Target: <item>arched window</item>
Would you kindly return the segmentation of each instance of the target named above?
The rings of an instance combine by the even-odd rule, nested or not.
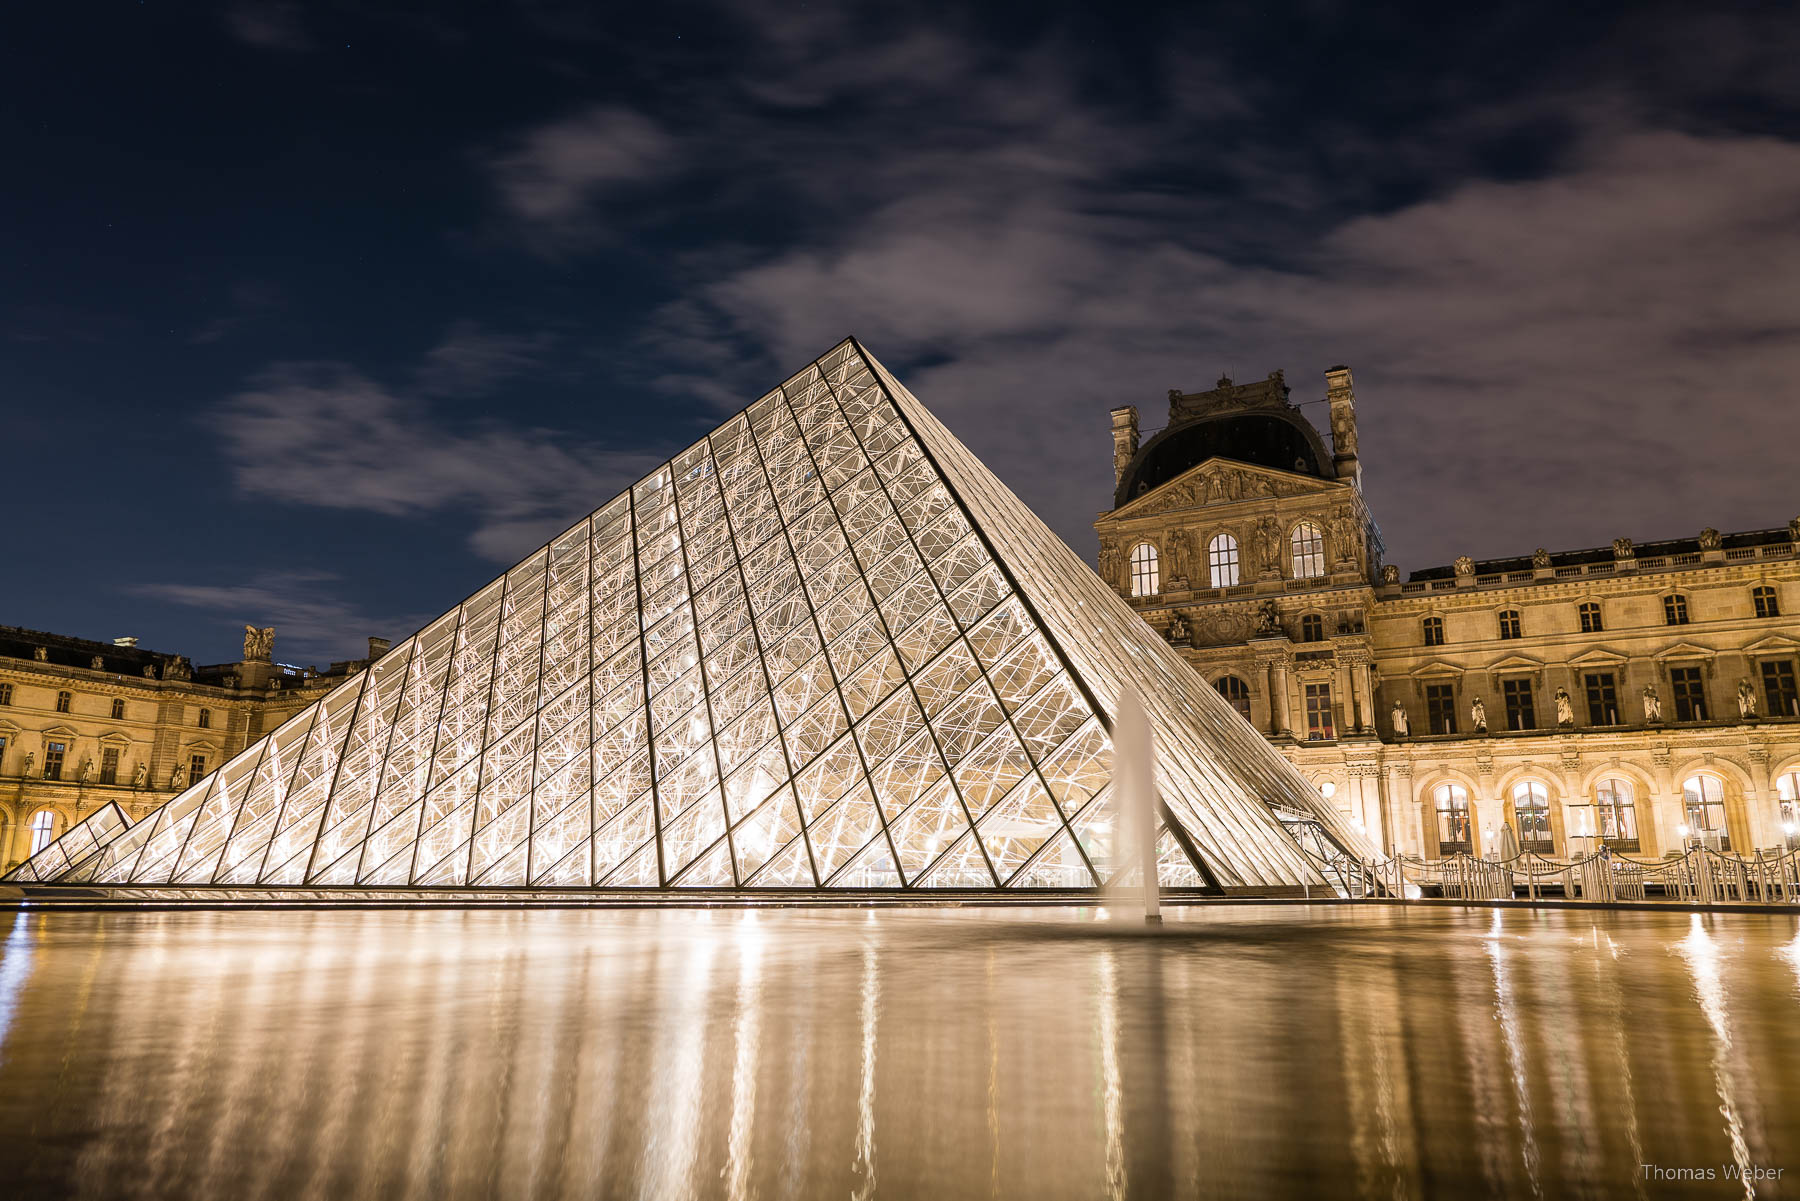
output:
[[[1586,633],[1603,631],[1601,608],[1597,602],[1584,602],[1578,607],[1580,626],[1580,631]]]
[[[1439,854],[1444,855],[1472,852],[1472,826],[1466,789],[1454,782],[1437,785],[1433,795],[1437,819]]]
[[[1514,609],[1509,609],[1498,612],[1498,631],[1500,639],[1517,639],[1521,637],[1521,624],[1519,611]]]
[[[1685,819],[1683,837],[1697,840],[1703,844],[1722,850],[1730,850],[1730,844],[1726,818],[1723,783],[1718,777],[1708,774],[1697,774],[1687,778],[1683,784]]]
[[[1292,576],[1297,579],[1316,578],[1325,575],[1325,562],[1323,534],[1319,526],[1311,521],[1303,521],[1293,528],[1290,537]]]
[[[1444,645],[1445,637],[1443,618],[1436,616],[1430,616],[1423,619],[1422,625],[1423,637],[1423,644],[1428,647]]]
[[[1520,850],[1546,854],[1553,853],[1554,843],[1550,824],[1547,788],[1537,780],[1524,780],[1515,785],[1512,791]]]
[[[1208,557],[1210,580],[1212,588],[1232,587],[1239,583],[1239,546],[1235,537],[1227,533],[1222,533],[1212,538],[1208,545]]]
[[[1637,851],[1640,847],[1632,789],[1628,781],[1616,776],[1599,780],[1595,791],[1596,831],[1607,845],[1620,850]]]
[[[1232,675],[1221,676],[1213,686],[1247,722],[1251,719],[1250,692],[1248,685],[1241,679]]]
[[[1324,637],[1323,617],[1318,614],[1307,614],[1302,617],[1300,625],[1302,642],[1315,642],[1322,641]]]
[[[197,724],[199,728],[209,728],[211,723],[211,711],[207,708],[201,708],[199,711]]]
[[[1678,594],[1664,596],[1663,603],[1665,614],[1665,625],[1681,625],[1689,623],[1687,600],[1685,596]]]
[[[30,854],[35,855],[52,842],[55,817],[54,812],[48,808],[35,812],[30,820],[29,827],[31,835]]]
[[[1800,771],[1788,771],[1778,778],[1777,787],[1783,835],[1788,849],[1800,848]]]
[[[71,711],[72,695],[67,691],[60,691],[56,694],[55,711],[61,713],[67,713]]]
[[[1767,585],[1759,585],[1752,590],[1752,597],[1755,616],[1759,618],[1767,618],[1780,616],[1775,588]]]
[[[124,700],[115,698],[111,703],[111,717],[114,719],[122,719],[125,714]]]
[[[1133,596],[1142,597],[1154,595],[1160,591],[1157,550],[1154,545],[1144,542],[1133,547],[1130,557],[1131,573],[1131,590]]]

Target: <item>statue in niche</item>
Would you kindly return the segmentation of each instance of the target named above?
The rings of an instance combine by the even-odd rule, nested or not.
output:
[[[1350,513],[1345,512],[1333,519],[1332,532],[1335,554],[1335,561],[1353,561],[1355,557],[1355,548],[1357,541],[1356,521]]]
[[[1272,516],[1265,516],[1257,525],[1259,562],[1264,573],[1274,575],[1280,572],[1282,534],[1280,525]]]
[[[1534,569],[1546,569],[1551,567],[1551,556],[1546,548],[1540,547],[1533,552],[1532,563]]]
[[[1172,643],[1186,643],[1191,641],[1191,631],[1189,625],[1178,611],[1172,617],[1167,632],[1167,638]]]
[[[270,661],[272,657],[272,645],[276,627],[257,627],[246,624],[242,658],[246,661]]]
[[[133,777],[133,788],[140,790],[146,786],[148,775],[148,766],[140,760],[136,766]]]
[[[30,777],[35,761],[35,752],[29,750],[25,755],[23,763],[23,774]]]
[[[1100,575],[1110,583],[1117,584],[1122,580],[1123,563],[1119,541],[1114,538],[1103,538],[1100,544],[1099,561]]]
[[[77,780],[79,784],[86,785],[89,781],[92,774],[93,762],[91,757],[84,757],[79,766],[77,774]]]
[[[1722,536],[1717,529],[1709,527],[1702,530],[1699,536],[1699,546],[1702,551],[1715,551],[1722,548]]]
[[[1642,692],[1643,715],[1646,723],[1659,723],[1663,720],[1661,700],[1654,685],[1646,685]]]
[[[1397,737],[1404,738],[1409,735],[1409,721],[1407,712],[1402,702],[1396,700],[1392,706],[1391,717],[1393,732]]]
[[[1383,584],[1390,585],[1399,584],[1400,574],[1397,565],[1386,564],[1381,567],[1381,579]]]
[[[1166,564],[1167,578],[1171,583],[1176,580],[1188,581],[1192,578],[1190,572],[1190,537],[1187,531],[1177,530],[1167,534]]]
[[[1622,537],[1614,539],[1612,543],[1615,559],[1626,559],[1635,557],[1635,548],[1632,539]]]
[[[1455,574],[1459,577],[1475,575],[1475,561],[1469,556],[1463,555],[1456,558],[1453,565]]]
[[[1737,687],[1736,696],[1740,717],[1747,720],[1756,719],[1756,698],[1754,690],[1748,678],[1740,678]]]
[[[1257,636],[1274,636],[1282,633],[1277,606],[1273,600],[1267,600],[1259,607],[1256,630]]]
[[[1555,701],[1558,725],[1566,727],[1574,725],[1574,714],[1571,699],[1566,687],[1559,685],[1555,691]]]
[[[186,785],[186,769],[184,765],[178,763],[170,773],[169,788],[176,790],[184,789]]]
[[[1485,712],[1485,706],[1482,699],[1478,694],[1473,700],[1470,707],[1470,716],[1471,726],[1474,733],[1484,735],[1489,732]]]

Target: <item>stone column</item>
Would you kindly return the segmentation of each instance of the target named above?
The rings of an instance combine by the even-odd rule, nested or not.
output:
[[[1279,736],[1293,736],[1290,714],[1288,669],[1284,659],[1276,659],[1270,662],[1270,673],[1273,720],[1273,733]]]
[[[1654,829],[1640,830],[1640,839],[1646,853],[1656,855],[1683,849],[1678,828],[1685,823],[1685,810],[1680,792],[1674,784],[1671,772],[1672,756],[1667,746],[1656,746],[1652,752],[1654,791],[1649,807],[1654,817]]]
[[[1750,765],[1752,787],[1744,796],[1746,817],[1751,843],[1743,852],[1746,856],[1761,847],[1784,847],[1775,793],[1769,773],[1769,756],[1766,748],[1754,744],[1748,748],[1746,757]]]
[[[1363,731],[1373,734],[1376,730],[1375,707],[1371,666],[1366,659],[1359,659],[1353,663],[1353,672],[1358,699],[1359,711],[1359,725]]]

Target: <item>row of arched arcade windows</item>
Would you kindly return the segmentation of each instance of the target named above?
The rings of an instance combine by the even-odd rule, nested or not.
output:
[[[1303,521],[1294,527],[1289,536],[1289,545],[1292,576],[1297,579],[1319,578],[1325,575],[1325,553],[1323,532],[1315,522]],[[1239,541],[1230,533],[1220,533],[1207,543],[1206,554],[1209,588],[1236,587],[1241,581],[1241,551]],[[1159,556],[1156,546],[1149,542],[1139,542],[1130,551],[1131,593],[1134,597],[1152,596],[1161,591]]]

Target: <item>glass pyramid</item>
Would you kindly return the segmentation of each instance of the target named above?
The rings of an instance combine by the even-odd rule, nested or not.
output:
[[[1301,777],[859,344],[849,339],[136,825],[80,826],[10,875],[15,882],[230,889],[1017,889],[1091,887],[1112,876],[1109,715],[1124,688],[1140,690],[1155,732],[1164,824],[1157,850],[1163,883],[1243,893],[1324,883],[1267,807],[1312,813],[1348,848],[1358,842]]]

